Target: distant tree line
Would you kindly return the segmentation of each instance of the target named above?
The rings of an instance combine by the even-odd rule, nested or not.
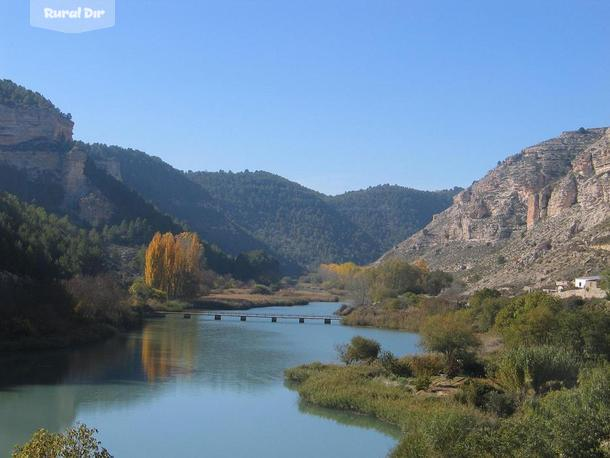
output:
[[[431,271],[424,261],[419,260],[412,263],[398,259],[392,259],[377,265],[362,267],[353,263],[335,264],[322,264],[318,270],[322,280],[328,282],[330,286],[335,286],[347,289],[355,305],[367,305],[388,303],[395,308],[407,307],[415,295],[423,294],[435,296],[452,284],[453,278],[450,274],[440,271]]]
[[[10,80],[6,79],[0,79],[0,104],[12,107],[32,107],[51,110],[71,120],[71,115],[63,113],[57,108],[47,99],[39,93],[29,90],[22,86],[17,84]]]

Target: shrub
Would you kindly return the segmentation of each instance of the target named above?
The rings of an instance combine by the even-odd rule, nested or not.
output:
[[[549,346],[541,346],[537,347],[520,347],[509,350],[503,354],[497,362],[497,367],[495,376],[498,382],[508,390],[523,396],[528,393],[541,393],[557,387],[573,387],[576,381],[580,365],[578,360],[572,353],[560,348]]]
[[[66,282],[68,292],[76,299],[76,303],[75,310],[79,317],[87,321],[109,324],[113,326],[125,326],[133,323],[135,317],[132,310],[127,303],[125,291],[119,285],[118,279],[110,274],[104,274],[93,277],[75,277]]]
[[[579,378],[579,385],[576,389],[556,391],[545,396],[538,402],[533,404],[521,415],[504,423],[496,433],[497,439],[493,451],[496,456],[535,456],[600,457],[608,455],[607,441],[610,436],[610,372],[610,367],[607,363],[600,367],[584,371]]]
[[[448,287],[453,283],[453,279],[452,275],[441,271],[434,271],[425,276],[423,290],[427,294],[434,295],[438,295],[442,290]]]
[[[408,363],[398,359],[389,351],[382,351],[379,357],[379,360],[383,368],[391,374],[400,377],[409,377],[413,374],[411,368]]]
[[[610,313],[606,310],[585,309],[581,308],[572,310],[565,310],[560,313],[557,318],[558,324],[558,329],[552,340],[553,344],[561,346],[579,354],[584,358],[590,360],[594,360],[599,357],[606,359],[610,359]]]
[[[423,390],[427,390],[430,387],[431,383],[431,379],[429,376],[425,375],[421,375],[415,378],[414,385],[417,391]]]
[[[354,336],[350,343],[344,346],[339,346],[338,351],[340,360],[347,364],[350,364],[356,362],[370,362],[376,359],[380,351],[380,345],[377,341],[359,336]]]
[[[38,430],[26,444],[16,447],[13,453],[13,458],[48,458],[53,457],[76,458],[112,458],[108,452],[95,437],[97,430],[89,428],[85,425],[81,424],[73,428],[69,428],[63,433],[58,434],[49,432],[43,429]]]
[[[428,351],[439,352],[446,356],[446,371],[448,375],[454,375],[458,373],[462,370],[465,358],[471,358],[471,352],[480,346],[480,342],[474,333],[472,326],[463,314],[454,313],[452,314],[430,316],[424,323],[420,331],[423,345]]]
[[[483,408],[487,411],[492,413],[500,417],[507,417],[513,414],[517,407],[515,399],[509,394],[494,390],[485,395],[485,402]]]
[[[252,294],[269,295],[273,294],[271,288],[265,285],[260,284],[256,284],[252,290],[251,291]]]
[[[402,303],[401,302],[398,298],[389,298],[382,301],[382,307],[391,310],[400,310],[404,308]]]
[[[509,345],[542,345],[550,343],[558,328],[558,315],[561,310],[561,304],[558,299],[545,293],[537,291],[514,298],[503,308],[498,312],[495,322],[496,327]]]
[[[485,411],[490,412],[502,417],[511,415],[515,410],[515,403],[512,397],[496,389],[492,386],[486,383],[471,379],[466,381],[455,395],[455,399],[459,402],[463,404],[478,408]]]
[[[446,359],[443,355],[436,353],[429,353],[427,354],[410,356],[402,359],[411,369],[411,370],[416,377],[427,376],[440,375],[446,366]]]
[[[292,368],[287,369],[284,371],[285,379],[290,382],[299,383],[303,382],[313,374],[317,372],[320,372],[329,367],[319,362],[314,362],[309,364],[299,366]]]
[[[502,296],[501,295],[500,291],[494,289],[488,288],[484,288],[477,291],[471,295],[469,299],[469,303],[471,307],[480,307],[485,300],[492,299],[496,299]]]
[[[140,306],[146,305],[152,302],[160,303],[164,303],[168,301],[167,295],[165,292],[151,287],[146,284],[143,278],[137,278],[132,284],[129,289],[129,293],[133,304]]]
[[[498,312],[511,300],[501,296],[500,292],[493,289],[485,288],[474,293],[469,299],[469,314],[477,330],[481,332],[488,331],[494,324]]]

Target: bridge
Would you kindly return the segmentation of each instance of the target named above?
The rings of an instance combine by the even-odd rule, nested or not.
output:
[[[248,318],[257,319],[265,319],[275,323],[279,320],[298,320],[299,323],[305,323],[305,321],[320,321],[326,324],[332,324],[333,321],[340,321],[342,317],[331,315],[296,315],[284,314],[262,313],[252,313],[245,311],[241,312],[229,311],[214,311],[193,310],[186,312],[162,312],[168,315],[175,315],[182,314],[185,319],[189,319],[193,315],[199,315],[213,317],[214,320],[219,321],[225,318],[238,318],[242,321],[247,321]]]

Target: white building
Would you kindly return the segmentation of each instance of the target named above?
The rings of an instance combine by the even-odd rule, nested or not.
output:
[[[576,288],[580,289],[584,289],[590,287],[596,288],[601,278],[600,276],[590,276],[588,277],[580,277],[575,279],[574,283]]]

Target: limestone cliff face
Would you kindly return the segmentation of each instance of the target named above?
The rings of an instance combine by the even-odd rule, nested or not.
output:
[[[72,142],[73,122],[67,117],[59,114],[54,110],[35,107],[13,107],[0,104],[0,146],[11,147],[28,143],[45,143],[68,142]]]
[[[592,240],[606,230],[604,224],[610,217],[610,128],[596,128],[563,133],[558,137],[525,149],[519,154],[509,157],[479,181],[456,196],[453,205],[435,218],[427,227],[386,254],[382,259],[397,256],[409,259],[424,257],[434,267],[462,273],[476,283],[494,286],[517,284],[544,284],[563,276],[594,271],[607,262],[606,253],[595,249]]]
[[[67,214],[79,221],[94,226],[99,226],[118,219],[117,209],[122,202],[115,202],[87,175],[87,167],[96,167],[85,151],[72,145],[72,121],[52,107],[22,106],[4,105],[0,103],[0,173],[9,179],[0,184],[0,191],[11,192],[28,201],[34,201],[44,206],[50,211]],[[105,164],[100,173],[113,169],[113,164]],[[110,175],[114,177],[118,173],[115,169]]]

